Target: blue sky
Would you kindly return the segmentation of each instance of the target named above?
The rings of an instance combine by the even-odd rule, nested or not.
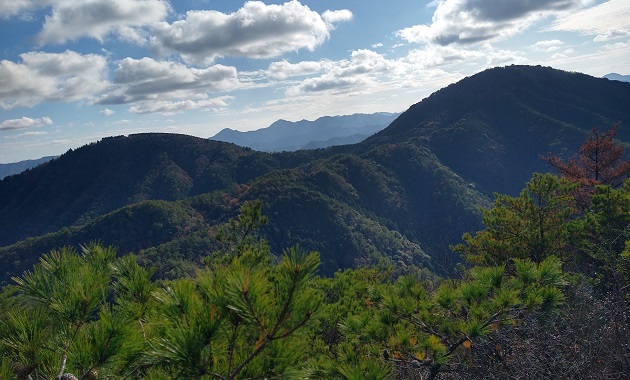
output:
[[[266,127],[277,119],[312,120],[321,116],[384,111],[401,112],[438,89],[487,68],[515,64],[537,64],[599,76],[614,72],[630,75],[630,0],[437,0],[432,2],[405,0],[296,0],[290,1],[162,0],[0,0],[0,127],[0,164],[58,154],[107,136],[146,132],[174,132],[209,138],[225,127],[240,130],[251,130]]]

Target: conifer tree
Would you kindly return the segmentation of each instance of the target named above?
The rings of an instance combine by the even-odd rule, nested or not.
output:
[[[589,133],[586,140],[579,150],[579,154],[566,160],[554,155],[543,156],[542,159],[551,165],[563,177],[579,185],[577,189],[576,198],[581,206],[587,208],[596,185],[608,185],[614,188],[621,186],[626,178],[630,177],[630,160],[623,160],[624,147],[615,141],[616,131],[620,123],[616,123],[607,132],[602,132],[595,128]]]
[[[454,247],[456,251],[462,253],[470,263],[486,265],[502,265],[507,263],[513,258],[529,258],[538,263],[551,255],[561,255],[568,242],[569,232],[569,221],[575,210],[575,202],[572,192],[574,186],[567,181],[550,174],[540,174],[536,173],[517,198],[496,193],[493,208],[483,211],[482,220],[486,228],[473,236],[469,232],[463,235],[464,244],[460,244]]]

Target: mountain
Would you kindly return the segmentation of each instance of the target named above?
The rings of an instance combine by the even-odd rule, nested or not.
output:
[[[80,244],[95,240],[120,247],[120,252],[136,251],[142,260],[156,266],[161,277],[172,277],[191,270],[193,262],[221,247],[212,236],[247,200],[261,199],[270,224],[261,231],[276,253],[293,244],[322,252],[322,274],[331,274],[339,268],[368,264],[390,263],[400,267],[417,263],[446,274],[457,260],[448,245],[460,242],[461,233],[481,228],[479,207],[489,206],[494,191],[516,195],[535,171],[549,171],[539,156],[551,153],[567,157],[577,150],[592,127],[608,129],[613,122],[621,121],[617,136],[624,143],[630,143],[630,84],[542,67],[512,66],[487,70],[444,88],[409,108],[386,128],[358,144],[292,152],[272,153],[258,152],[231,144],[179,135],[147,134],[106,139],[67,153],[46,165],[0,181],[0,258],[0,282],[31,266],[42,252],[67,244]]]
[[[0,181],[0,245],[6,245],[29,236],[34,236],[55,231],[66,226],[81,225],[97,217],[129,204],[150,199],[175,200],[229,187],[233,184],[249,181],[273,169],[284,167],[275,157],[231,144],[180,135],[156,134],[140,134],[127,137],[122,136],[106,138],[97,143],[87,145],[79,149],[69,151],[53,161],[18,175],[8,177]]]
[[[630,83],[608,80],[572,72],[567,72],[539,66],[510,66],[490,69],[469,77],[436,92],[422,101],[412,106],[388,127],[360,144],[364,150],[366,146],[379,146],[387,142],[411,140],[428,149],[443,163],[485,193],[499,192],[516,195],[534,172],[550,171],[540,157],[550,152],[564,157],[574,154],[592,128],[607,130],[614,122],[622,122],[616,136],[620,141],[630,142]]]
[[[616,73],[611,73],[604,75],[604,78],[611,80],[621,81],[626,82],[630,82],[630,75],[623,75]]]
[[[341,137],[334,137],[327,140],[319,141],[312,141],[301,148],[306,150],[310,149],[321,149],[333,146],[355,144],[360,142],[364,140],[371,135],[359,134],[353,134],[353,135]]]
[[[28,169],[30,169],[55,158],[55,156],[50,156],[37,159],[20,161],[14,163],[0,164],[0,180],[8,176],[20,173]]]
[[[324,116],[313,121],[303,120],[296,122],[280,120],[273,123],[268,127],[253,131],[242,132],[226,128],[211,138],[212,140],[228,142],[260,151],[274,152],[285,151],[293,151],[306,148],[312,143],[319,148],[344,144],[348,141],[354,143],[361,141],[361,136],[367,137],[383,129],[399,115],[395,113],[376,113],[372,114],[357,114],[341,116]]]

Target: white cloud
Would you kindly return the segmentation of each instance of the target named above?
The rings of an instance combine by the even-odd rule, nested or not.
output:
[[[536,20],[542,17],[582,6],[591,0],[539,0],[517,1],[493,0],[437,0],[430,4],[437,5],[431,24],[417,25],[397,31],[397,35],[409,42],[442,45],[458,44],[465,45],[501,38],[512,35],[527,28]]]
[[[624,30],[614,29],[612,29],[606,32],[607,33],[597,35],[593,40],[595,42],[603,42],[608,41],[614,39],[630,36],[630,31]]]
[[[513,64],[524,64],[528,63],[528,59],[525,57],[524,53],[518,51],[495,49],[493,49],[485,52],[486,62],[485,68],[489,68],[499,66],[503,66]]]
[[[626,43],[622,42],[616,42],[618,43],[611,44],[607,44],[602,47],[607,50],[611,50],[615,51],[617,50],[626,49],[630,47],[630,42]]]
[[[373,48],[379,48],[385,46],[381,43],[376,43],[370,46]]]
[[[353,16],[352,12],[346,9],[342,9],[344,10],[339,10],[335,11],[327,10],[321,14],[322,19],[329,25],[329,29],[334,29],[334,24],[336,23],[343,22],[351,20]]]
[[[428,45],[422,49],[410,50],[405,60],[416,67],[424,68],[428,68],[466,61],[478,60],[485,57],[485,53],[481,51],[469,50],[468,49],[456,48],[452,46]]]
[[[323,71],[323,70],[332,68],[333,63],[330,61],[301,61],[295,64],[284,61],[278,61],[270,64],[266,74],[267,76],[278,79],[283,79],[314,74]]]
[[[63,1],[58,0],[53,2],[52,14],[46,17],[42,30],[37,37],[37,42],[41,44],[52,43],[60,44],[65,42],[83,37],[89,37],[102,41],[109,33],[118,33],[125,39],[139,42],[143,39],[138,28],[163,20],[166,16],[169,10],[168,2],[164,0],[97,0]]]
[[[141,102],[130,107],[130,112],[139,114],[152,113],[174,114],[188,110],[201,109],[218,109],[228,107],[228,101],[234,98],[231,96],[223,96],[217,98],[200,100],[198,101],[191,100],[169,101],[159,101],[153,102],[149,101]]]
[[[100,110],[100,114],[107,117],[113,115],[115,112],[112,110],[108,108],[106,108],[101,111]]]
[[[558,18],[549,29],[553,31],[563,31],[578,32],[587,35],[596,35],[596,41],[604,41],[616,37],[630,35],[630,2],[626,0],[611,0],[604,3]]]
[[[227,101],[232,97],[209,98],[208,93],[230,91],[243,87],[238,79],[236,68],[222,65],[215,65],[202,69],[188,67],[180,63],[167,61],[158,61],[146,57],[138,60],[130,58],[126,58],[120,61],[114,75],[114,89],[99,99],[98,104],[131,104],[129,112],[138,113],[149,113],[154,112],[171,113],[187,110],[206,108],[218,108],[227,106]]]
[[[50,4],[53,2],[50,0],[4,0],[0,2],[0,18],[4,18],[34,9],[42,7]]]
[[[166,55],[177,52],[186,62],[202,65],[212,63],[216,57],[229,56],[257,58],[270,58],[279,56],[287,52],[303,49],[313,50],[328,38],[334,22],[344,21],[351,17],[350,11],[326,11],[325,18],[296,0],[292,0],[281,5],[266,5],[259,1],[248,1],[237,12],[226,14],[212,10],[187,12],[185,18],[170,24],[163,22],[153,26],[152,48],[159,54]]]
[[[104,57],[97,55],[83,55],[70,51],[59,53],[29,52],[20,55],[22,61],[18,63],[6,60],[0,61],[0,108],[7,109],[22,106],[31,107],[43,102],[67,102],[91,99],[106,89],[109,85],[107,79],[107,63]]]
[[[549,52],[553,52],[558,50],[561,49],[564,43],[562,41],[558,40],[542,40],[544,41],[539,41],[529,47],[534,51]]]
[[[3,121],[0,125],[0,130],[13,130],[30,128],[39,127],[45,125],[49,125],[53,123],[49,117],[36,118],[36,119],[25,117],[17,119],[11,119]]]
[[[329,68],[326,73],[318,77],[310,78],[304,80],[299,84],[288,89],[289,96],[301,93],[327,92],[336,93],[353,91],[364,89],[376,83],[376,79],[386,72],[395,73],[396,64],[380,54],[370,50],[361,49],[352,52],[350,61],[344,60],[333,63]]]

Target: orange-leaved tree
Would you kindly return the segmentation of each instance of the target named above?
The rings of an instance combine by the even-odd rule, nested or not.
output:
[[[608,185],[614,188],[621,186],[626,178],[630,177],[630,160],[623,160],[624,147],[615,141],[616,132],[620,123],[616,123],[607,132],[602,132],[595,128],[589,133],[585,142],[579,149],[579,155],[572,157],[565,161],[557,156],[551,154],[541,157],[559,172],[561,176],[579,185],[577,197],[580,204],[587,205],[596,185]]]

